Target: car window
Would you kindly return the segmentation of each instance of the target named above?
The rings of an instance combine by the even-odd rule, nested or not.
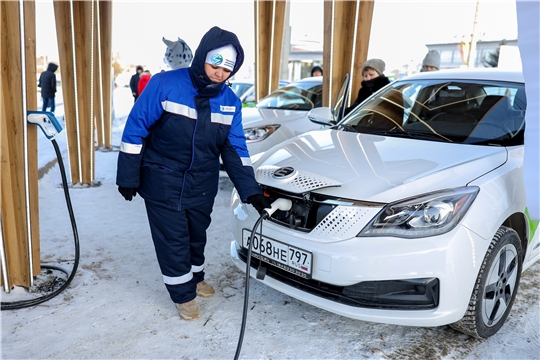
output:
[[[298,110],[308,111],[315,107],[322,107],[322,83],[301,82],[303,83],[292,83],[276,90],[258,102],[256,107],[261,108],[279,109]]]
[[[383,134],[388,136],[411,137],[424,140],[470,144],[503,146],[522,145],[524,137],[526,101],[523,84],[491,81],[462,81],[426,80],[408,81],[395,81],[391,86],[380,92],[355,109],[340,125],[343,129],[365,133]]]

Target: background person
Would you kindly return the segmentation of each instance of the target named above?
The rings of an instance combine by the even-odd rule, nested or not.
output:
[[[200,314],[195,299],[197,295],[207,297],[214,294],[214,288],[204,281],[206,231],[211,221],[210,216],[218,189],[220,162],[220,155],[227,172],[243,202],[252,204],[260,213],[271,205],[271,200],[265,196],[255,178],[243,131],[241,115],[242,105],[239,99],[224,82],[238,71],[244,60],[243,48],[235,34],[214,26],[203,37],[196,51],[190,67],[158,73],[152,77],[130,112],[122,137],[117,169],[117,183],[119,192],[130,202],[138,192],[144,200],[156,253],[165,285],[182,318],[188,320],[198,318]]]
[[[312,77],[317,76],[323,76],[323,71],[321,66],[316,65],[316,66],[313,67],[311,71],[311,75]]]
[[[136,68],[136,73],[131,77],[130,82],[130,86],[134,100],[135,101],[136,101],[139,95],[138,88],[138,84],[140,77],[141,74],[144,70],[142,66],[138,65]]]
[[[430,50],[428,52],[423,60],[422,65],[421,72],[432,71],[434,71],[439,70],[440,66],[440,53],[436,50]]]
[[[56,81],[57,83],[55,72],[59,66],[53,63],[49,63],[46,71],[42,72],[39,79],[38,85],[41,89],[42,103],[42,111],[46,111],[47,108],[50,108],[50,111],[54,113],[55,109],[55,93],[57,92],[56,85]]]
[[[383,87],[390,83],[390,80],[383,74],[385,69],[385,62],[380,59],[373,58],[366,61],[362,66],[361,71],[363,78],[356,100],[351,106],[345,109],[345,115],[346,115],[362,102]]]
[[[138,83],[138,93],[140,97],[140,95],[150,80],[151,76],[152,76],[150,71],[148,70],[144,70],[140,75],[140,77]]]

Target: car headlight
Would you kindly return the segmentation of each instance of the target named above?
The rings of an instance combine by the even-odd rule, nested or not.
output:
[[[256,142],[261,141],[265,139],[280,127],[280,125],[265,125],[267,126],[249,128],[245,128],[244,130],[244,134],[248,143],[251,142]]]
[[[474,186],[449,189],[399,201],[385,206],[357,236],[361,237],[386,236],[409,238],[419,238],[440,235],[450,231],[456,226],[466,213],[479,192],[479,188]]]

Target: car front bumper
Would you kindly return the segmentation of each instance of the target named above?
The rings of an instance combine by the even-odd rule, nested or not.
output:
[[[261,282],[281,292],[315,306],[337,314],[360,320],[411,326],[440,326],[460,320],[466,311],[479,269],[489,242],[463,226],[459,226],[447,234],[431,238],[409,239],[386,237],[355,237],[347,239],[335,240],[314,237],[308,233],[301,233],[265,220],[263,227],[263,235],[312,252],[313,262],[311,285],[306,286],[306,281],[294,275],[270,273]],[[421,281],[436,282],[436,293],[435,305],[388,306],[375,299],[353,304],[336,295],[340,290],[364,284],[415,283]],[[240,247],[243,231],[250,231],[258,214],[248,205],[237,203],[233,208],[231,222],[234,236],[238,241],[231,241],[230,252],[233,261],[239,269],[246,271],[245,252]],[[254,278],[258,270],[252,266],[250,273]],[[318,284],[319,291],[313,291],[312,284]],[[403,302],[408,303],[406,293]],[[333,293],[329,294],[327,289],[331,289]],[[265,267],[270,268],[267,264],[263,263]]]

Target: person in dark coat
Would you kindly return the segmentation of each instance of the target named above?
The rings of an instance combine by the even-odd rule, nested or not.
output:
[[[323,71],[321,66],[316,65],[316,66],[313,67],[311,71],[311,75],[312,77],[317,76],[323,76]]]
[[[196,51],[190,67],[161,72],[152,76],[130,112],[123,132],[118,160],[116,182],[120,193],[129,202],[138,193],[144,199],[155,249],[165,285],[182,318],[186,320],[198,318],[200,314],[195,300],[196,296],[208,297],[214,294],[214,288],[204,281],[206,231],[211,221],[210,216],[218,190],[220,158],[242,201],[253,205],[260,214],[273,203],[263,192],[256,180],[247,147],[242,124],[242,105],[239,99],[225,82],[238,71],[244,60],[243,48],[235,34],[214,26],[203,37]]]
[[[138,85],[141,73],[144,71],[143,67],[139,65],[139,66],[136,67],[136,73],[131,77],[130,82],[130,86],[134,100],[135,101],[136,101],[139,95],[138,89]]]
[[[385,65],[384,60],[374,58],[366,61],[363,65],[361,71],[363,78],[356,100],[351,106],[345,109],[345,115],[346,115],[374,93],[390,83],[390,80],[384,75]]]
[[[42,100],[43,104],[42,107],[42,111],[46,111],[47,108],[50,108],[51,113],[55,111],[55,95],[57,91],[56,86],[56,77],[55,72],[59,66],[53,63],[49,63],[46,71],[42,72],[39,79],[38,85],[41,89]]]

